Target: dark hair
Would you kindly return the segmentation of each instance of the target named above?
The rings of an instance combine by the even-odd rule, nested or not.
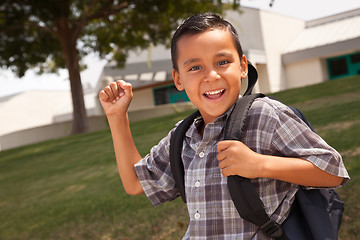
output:
[[[207,31],[213,29],[224,29],[228,30],[231,34],[233,38],[234,43],[237,50],[240,58],[242,57],[243,53],[242,49],[236,29],[227,21],[218,15],[213,13],[200,13],[192,16],[187,19],[178,27],[173,36],[171,44],[171,55],[173,68],[178,71],[177,59],[178,57],[177,47],[177,43],[182,36],[187,35],[193,35]]]

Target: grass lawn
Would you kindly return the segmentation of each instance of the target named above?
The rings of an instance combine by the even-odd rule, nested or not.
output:
[[[156,208],[152,207],[145,196],[126,196],[117,172],[109,129],[87,134],[83,134],[0,152],[0,239],[100,239],[104,240],[117,239],[180,239],[186,230],[188,219],[185,205],[179,199]],[[356,239],[360,234],[360,151],[360,77],[354,77],[324,83],[313,86],[280,92],[273,95],[285,103],[299,108],[303,111],[318,133],[331,145],[341,153],[352,180],[338,192],[346,203],[346,208],[340,233],[340,239]],[[134,138],[141,154],[145,155],[153,145],[168,133],[175,123],[189,114],[188,112],[132,123],[131,126]]]

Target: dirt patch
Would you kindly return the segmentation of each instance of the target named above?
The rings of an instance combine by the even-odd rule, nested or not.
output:
[[[77,192],[82,190],[87,186],[83,184],[74,184],[76,185],[71,185],[66,188],[62,193],[66,193],[65,194],[68,192]]]
[[[292,105],[302,110],[303,111],[311,110],[315,108],[321,108],[323,107],[328,108],[326,107],[342,104],[352,102],[358,100],[360,100],[360,95],[358,92],[348,93],[335,96],[331,96],[320,98],[314,99],[299,103]]]
[[[357,148],[341,152],[341,155],[345,157],[353,157],[359,155],[360,155],[360,147]]]
[[[348,121],[335,123],[329,124],[323,127],[315,128],[316,132],[319,132],[329,130],[335,129],[338,130],[343,130],[353,126],[354,125],[360,124],[360,120],[356,120],[352,121]]]

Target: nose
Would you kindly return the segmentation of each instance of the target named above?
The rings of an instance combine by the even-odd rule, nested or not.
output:
[[[212,68],[210,70],[209,68],[209,72],[208,70],[205,77],[205,81],[208,82],[220,79],[221,77],[217,70]]]

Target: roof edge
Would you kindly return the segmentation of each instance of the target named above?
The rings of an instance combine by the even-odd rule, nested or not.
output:
[[[331,15],[312,20],[306,21],[305,26],[305,28],[309,28],[320,25],[325,24],[332,22],[337,21],[344,19],[349,18],[360,15],[360,8],[358,8],[356,9],[347,11],[336,14]]]
[[[359,49],[360,36],[356,38],[340,42],[333,43],[325,45],[301,50],[293,52],[286,53],[281,56],[283,64],[289,64],[313,58],[320,58],[329,56],[342,52],[346,52],[354,50],[354,51]]]

